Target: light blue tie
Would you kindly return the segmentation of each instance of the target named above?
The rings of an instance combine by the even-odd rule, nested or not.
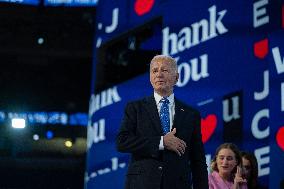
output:
[[[161,105],[160,114],[161,125],[162,124],[163,133],[166,134],[169,132],[170,132],[170,125],[169,108],[169,100],[167,98],[163,97],[160,101]]]

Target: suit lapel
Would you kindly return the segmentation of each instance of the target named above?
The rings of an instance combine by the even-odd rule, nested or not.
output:
[[[154,97],[155,96],[151,96],[145,99],[145,110],[146,108],[148,115],[149,113],[150,118],[154,124],[154,129],[160,134],[164,133],[162,131],[161,124],[157,108],[156,103]]]
[[[173,128],[177,128],[178,131],[180,129],[178,128],[182,126],[183,115],[184,116],[185,114],[185,109],[184,109],[179,101],[175,99],[175,113],[173,125]]]

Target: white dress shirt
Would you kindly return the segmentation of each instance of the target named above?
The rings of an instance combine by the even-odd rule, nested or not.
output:
[[[170,130],[172,130],[173,123],[174,119],[175,111],[174,94],[172,94],[166,98],[169,100],[169,109],[170,125]],[[160,114],[161,105],[160,101],[163,97],[158,94],[155,92],[154,91],[154,96],[156,104],[159,114]],[[163,140],[163,136],[161,136],[161,138],[159,146],[159,150],[163,150],[164,149]]]

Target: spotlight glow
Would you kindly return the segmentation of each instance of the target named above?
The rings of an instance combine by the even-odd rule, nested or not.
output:
[[[46,134],[46,138],[48,139],[52,139],[54,135],[52,131],[47,131]]]
[[[12,121],[12,126],[13,128],[22,129],[26,127],[26,124],[25,119],[21,118],[14,118],[10,121]]]
[[[44,38],[40,37],[39,37],[37,41],[38,44],[41,45],[44,43]]]
[[[38,139],[39,141],[39,135],[38,134],[34,134],[33,136],[33,140],[37,141]]]
[[[66,140],[68,141],[65,141],[65,146],[69,148],[72,147],[73,144],[72,143],[70,140]]]

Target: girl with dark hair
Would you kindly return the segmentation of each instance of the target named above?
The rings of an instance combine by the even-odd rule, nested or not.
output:
[[[243,174],[244,176],[247,180],[248,189],[264,189],[266,188],[259,185],[258,184],[258,165],[256,157],[251,153],[243,151],[242,153],[241,151],[242,162],[243,170]]]

